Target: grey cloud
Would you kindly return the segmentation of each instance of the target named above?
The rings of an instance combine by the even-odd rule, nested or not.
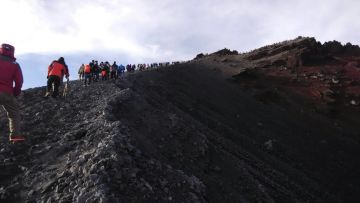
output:
[[[319,38],[337,37],[342,38],[347,33],[334,31],[334,27],[345,30],[350,18],[357,14],[355,9],[360,5],[355,1],[340,2],[335,0],[325,1],[314,1],[306,0],[290,1],[280,0],[272,1],[258,0],[254,1],[240,0],[207,0],[174,2],[162,0],[146,1],[102,1],[98,0],[74,1],[66,0],[47,3],[43,2],[46,12],[66,13],[60,17],[51,17],[50,20],[60,29],[67,31],[73,26],[70,13],[83,6],[92,4],[112,11],[119,10],[119,16],[115,16],[111,31],[118,33],[127,33],[120,36],[130,36],[137,41],[140,46],[156,45],[162,50],[189,50],[193,49],[214,50],[220,47],[229,46],[240,49],[249,49],[273,40],[284,40],[301,35],[312,35]],[[127,20],[120,18],[123,7],[129,7],[131,11],[130,16],[126,16]],[[93,29],[101,29],[101,25],[94,25]],[[334,15],[336,11],[345,15]],[[358,23],[354,29],[358,30]]]

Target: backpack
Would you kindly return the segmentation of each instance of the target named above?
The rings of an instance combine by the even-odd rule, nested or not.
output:
[[[84,73],[91,73],[91,68],[89,64],[86,64],[84,68]]]
[[[11,57],[9,58],[15,59],[14,54],[15,49],[12,45],[6,44],[2,44],[0,50],[0,54],[6,56]]]

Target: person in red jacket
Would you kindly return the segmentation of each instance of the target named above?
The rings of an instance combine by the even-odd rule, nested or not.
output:
[[[64,74],[67,79],[69,78],[69,73],[68,68],[63,57],[61,57],[57,60],[55,60],[49,65],[48,70],[48,74],[47,79],[48,77],[47,86],[47,91],[45,95],[45,97],[49,97],[50,95],[54,98],[56,98],[58,95],[59,91],[59,87],[63,78]],[[53,88],[53,92],[52,90]]]
[[[8,44],[2,44],[0,48],[0,105],[4,108],[7,113],[8,118],[9,122],[9,129],[10,131],[9,140],[13,142],[23,141],[26,139],[20,135],[20,117],[19,106],[17,102],[15,97],[19,96],[21,92],[21,88],[23,83],[23,79],[22,72],[20,66],[16,61],[14,54],[15,48]]]

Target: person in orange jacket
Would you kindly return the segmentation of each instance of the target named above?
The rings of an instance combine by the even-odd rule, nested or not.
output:
[[[89,64],[85,64],[84,67],[84,86],[90,85],[92,79],[92,75],[93,71],[92,72],[91,65]]]
[[[0,48],[0,105],[6,110],[9,123],[9,131],[10,129],[9,141],[14,142],[18,142],[26,140],[24,137],[20,135],[20,119],[19,106],[17,102],[15,97],[20,95],[23,82],[23,77],[22,72],[20,66],[16,61],[14,54],[15,48],[8,44],[2,44]]]
[[[45,97],[49,97],[50,95],[54,98],[56,98],[58,95],[59,91],[59,87],[61,83],[64,76],[64,74],[66,78],[69,79],[69,75],[68,68],[63,57],[61,57],[57,60],[55,60],[49,65],[48,69],[48,73],[47,78],[48,78],[47,85],[47,91],[45,95]],[[53,90],[53,91],[50,90],[54,89]]]

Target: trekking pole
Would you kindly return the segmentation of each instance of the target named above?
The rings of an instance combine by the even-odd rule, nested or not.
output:
[[[67,78],[66,84],[65,84],[63,92],[63,96],[65,99],[68,95],[70,86],[69,88],[69,78]]]

